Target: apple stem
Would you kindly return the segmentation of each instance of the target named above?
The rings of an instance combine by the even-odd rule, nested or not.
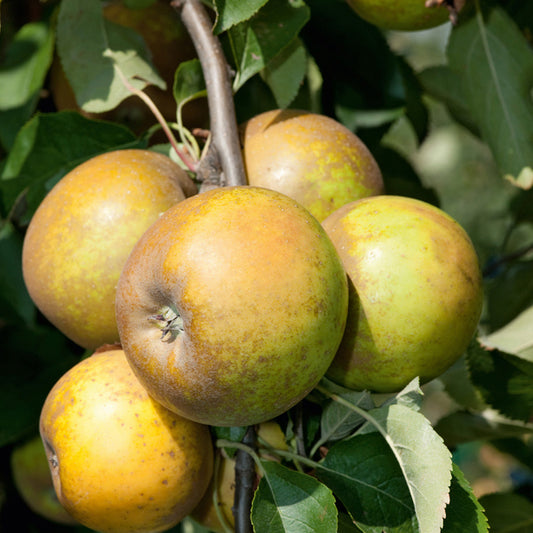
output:
[[[199,0],[172,0],[171,5],[177,9],[181,10],[181,18],[191,37],[201,64],[206,86],[210,120],[211,138],[207,153],[206,167],[202,168],[203,157],[200,162],[197,176],[200,180],[209,182],[209,187],[216,186],[238,186],[247,184],[238,131],[229,65],[226,60],[219,39],[212,33],[212,22],[205,8]]]

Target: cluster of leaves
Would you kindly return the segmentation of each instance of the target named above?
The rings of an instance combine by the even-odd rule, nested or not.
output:
[[[533,453],[530,420],[533,414],[533,209],[533,48],[533,4],[514,0],[470,1],[448,38],[444,63],[417,70],[391,47],[387,34],[359,19],[343,0],[213,0],[214,27],[233,69],[236,112],[239,122],[272,107],[299,107],[333,116],[358,133],[374,154],[382,170],[388,192],[416,197],[446,207],[441,188],[426,185],[405,153],[385,141],[397,125],[406,123],[418,147],[430,136],[433,105],[445,109],[450,120],[487,149],[500,180],[492,194],[501,198],[498,230],[490,240],[473,238],[485,267],[486,304],[478,338],[462,359],[437,381],[452,407],[432,423],[423,407],[431,397],[431,383],[424,396],[416,380],[395,396],[383,397],[341,389],[325,380],[300,406],[279,418],[291,451],[270,450],[280,461],[257,460],[262,476],[252,505],[252,520],[257,531],[385,532],[469,532],[529,531],[533,522]],[[57,112],[48,93],[48,74],[55,53],[59,55],[82,109],[95,112],[112,109],[130,94],[126,84],[141,90],[149,84],[163,85],[141,38],[131,30],[103,22],[100,0],[70,0],[14,4],[4,0],[0,41],[0,319],[3,358],[0,362],[0,470],[0,504],[7,521],[23,508],[11,485],[8,458],[13,446],[36,432],[40,407],[53,383],[83,355],[39,315],[25,290],[20,264],[22,241],[26,225],[47,191],[68,171],[91,156],[114,149],[146,146],[172,154],[170,145],[151,145],[151,130],[138,137],[122,125],[88,119],[76,112]],[[464,444],[486,442],[514,459],[520,478],[506,493],[483,496],[478,502],[457,461]],[[178,109],[205,91],[200,63],[195,59],[179,66],[173,87]],[[212,429],[221,447],[238,446],[246,428]],[[34,517],[25,531],[57,531],[64,528]],[[468,206],[483,223],[491,224],[484,205]],[[186,531],[201,529],[189,521],[176,529]],[[471,176],[480,191],[486,186],[482,176]],[[128,0],[137,8],[154,0]],[[464,191],[450,179],[458,197]]]

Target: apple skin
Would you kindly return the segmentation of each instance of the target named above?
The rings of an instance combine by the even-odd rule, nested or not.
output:
[[[245,426],[272,419],[296,404],[314,388],[329,366],[340,343],[346,319],[348,295],[346,275],[336,251],[323,229],[313,216],[295,201],[280,193],[255,187],[241,186],[214,189],[189,198],[167,211],[140,239],[124,267],[117,288],[116,313],[121,341],[129,361],[140,380],[155,399],[179,414],[205,424],[220,426]],[[156,317],[167,314],[176,316],[177,329],[166,334]]]
[[[154,102],[159,110],[167,121],[175,122],[177,106],[173,93],[174,76],[179,64],[197,57],[193,44],[186,29],[177,13],[166,0],[159,0],[148,6],[141,9],[128,8],[122,0],[107,2],[103,5],[103,16],[111,22],[134,29],[143,37],[150,52],[153,65],[166,83],[166,90],[153,86],[146,87],[145,92]],[[154,124],[156,120],[152,112],[141,99],[133,95],[122,102],[114,109],[103,113],[89,113],[82,111],[78,105],[73,91],[62,69],[60,59],[55,57],[50,72],[50,89],[55,106],[59,110],[78,110],[87,117],[108,120],[124,124],[138,135]],[[208,123],[208,112],[206,98],[200,98],[186,104],[183,108],[183,123],[189,127],[206,127]]]
[[[122,350],[110,350],[94,354],[81,361],[62,376],[49,393],[42,410],[40,420],[40,431],[48,457],[55,489],[59,500],[68,512],[83,525],[103,533],[143,533],[163,531],[180,522],[198,504],[208,487],[213,471],[213,449],[209,428],[178,416],[158,404],[147,393],[133,373]]]
[[[242,128],[244,162],[249,185],[268,188],[283,193],[296,200],[321,221],[341,206],[360,198],[384,193],[384,185],[380,170],[370,151],[358,137],[346,127],[329,117],[305,111],[285,109],[268,111],[249,120]]]
[[[93,349],[104,344],[111,344],[119,340],[114,311],[115,287],[124,264],[135,243],[149,226],[168,208],[196,191],[196,187],[185,172],[169,158],[161,154],[145,150],[119,150],[97,156],[83,163],[64,176],[45,197],[33,216],[24,239],[23,254],[23,273],[26,286],[33,301],[46,318],[74,342],[87,349]]]
[[[364,199],[342,207],[322,223],[339,252],[349,278],[350,291],[348,319],[342,344],[327,374],[330,379],[348,388],[386,393],[398,391],[418,375],[424,383],[440,375],[462,355],[475,333],[481,313],[483,296],[481,275],[477,256],[469,237],[460,225],[443,211],[427,203],[406,197],[382,196]]]
[[[19,493],[29,508],[37,514],[51,521],[67,525],[77,524],[77,520],[70,516],[60,503],[55,492],[48,461],[40,435],[36,436],[17,446],[11,454],[11,467],[14,483]]]
[[[404,31],[414,31],[428,29],[441,25],[449,20],[449,12],[445,5],[437,5],[430,7],[426,7],[426,0],[347,0],[347,2],[360,17],[374,25],[384,29]]]

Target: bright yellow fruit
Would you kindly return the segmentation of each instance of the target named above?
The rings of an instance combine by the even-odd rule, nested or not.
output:
[[[360,17],[373,24],[381,28],[385,29],[405,31],[412,31],[428,29],[442,24],[449,20],[449,12],[444,2],[439,5],[426,6],[427,0],[347,0],[348,3]]]
[[[243,153],[247,177],[249,185],[268,188],[283,193],[297,201],[306,208],[320,221],[343,205],[360,198],[383,193],[384,187],[381,172],[370,151],[356,135],[340,123],[326,116],[298,110],[273,110],[261,114],[248,121],[243,127]]]
[[[209,428],[172,413],[151,399],[134,375],[121,350],[112,350],[95,354],[79,363],[64,375],[51,390],[43,407],[40,420],[40,430],[49,461],[56,493],[64,508],[83,525],[103,533],[152,533],[169,529],[190,513],[204,495],[212,476],[213,451]]]
[[[475,333],[481,313],[483,295],[481,274],[475,249],[463,228],[447,214],[430,204],[409,198],[392,196],[381,196],[364,199],[344,206],[325,220],[322,224],[339,252],[350,281],[349,313],[343,341],[327,374],[329,378],[346,387],[359,390],[366,389],[378,392],[396,392],[418,375],[423,383],[438,376],[462,355]]]
[[[145,150],[119,150],[97,156],[76,167],[59,181],[44,199],[32,218],[25,237],[23,251],[23,275],[30,295],[38,308],[65,335],[84,348],[92,349],[119,341],[114,309],[115,289],[122,268],[134,245],[147,228],[167,209],[196,191],[195,185],[181,168],[169,158],[161,154]]]

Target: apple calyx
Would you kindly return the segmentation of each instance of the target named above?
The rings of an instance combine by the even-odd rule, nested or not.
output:
[[[184,331],[183,323],[183,319],[175,308],[171,306],[165,306],[160,309],[158,313],[150,316],[148,318],[157,328],[161,330],[161,341],[168,342],[173,342],[179,334]]]

